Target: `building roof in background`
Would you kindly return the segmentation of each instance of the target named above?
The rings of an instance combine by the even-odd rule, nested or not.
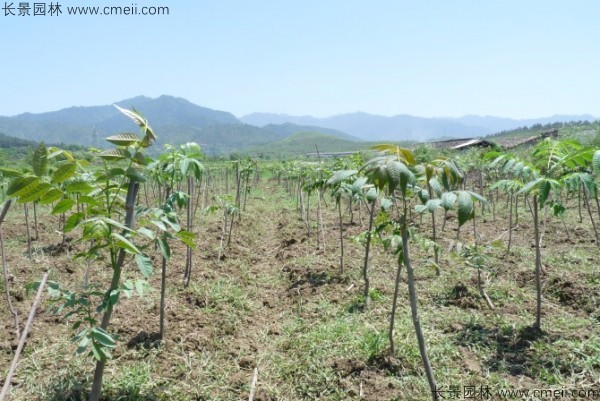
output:
[[[442,149],[451,149],[460,150],[475,147],[490,147],[496,144],[505,149],[511,149],[522,146],[534,144],[548,137],[556,138],[558,135],[558,129],[547,131],[545,131],[539,134],[527,137],[499,138],[493,141],[482,138],[472,138],[452,139],[440,141],[428,142],[431,146]]]

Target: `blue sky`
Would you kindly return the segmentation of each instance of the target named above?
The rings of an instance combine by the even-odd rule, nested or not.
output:
[[[600,117],[600,2],[593,0],[552,1],[522,0],[341,1],[285,0],[202,0],[58,1],[63,12],[60,16],[6,16],[0,9],[1,60],[0,115],[56,110],[64,107],[100,105],[139,95],[155,97],[164,94],[182,97],[202,106],[229,111],[238,117],[255,111],[322,116],[358,111],[384,115],[409,114],[428,117],[473,114],[520,118],[589,113]],[[169,6],[169,16],[76,16],[65,13],[70,6],[132,6]]]

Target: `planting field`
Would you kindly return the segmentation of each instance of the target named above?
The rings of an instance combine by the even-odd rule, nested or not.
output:
[[[111,154],[86,183],[67,158],[47,170],[50,178],[45,182],[39,163],[33,166],[39,181],[13,173],[7,195],[28,205],[26,222],[23,204],[13,203],[2,224],[5,265],[9,294],[0,303],[0,372],[3,382],[18,342],[7,298],[17,312],[21,332],[34,296],[33,283],[49,270],[50,284],[36,315],[7,400],[88,400],[92,391],[95,373],[102,364],[100,400],[329,400],[560,399],[550,389],[582,399],[600,398],[600,276],[596,227],[599,216],[595,178],[595,151],[551,139],[536,147],[532,155],[549,163],[496,154],[482,158],[483,151],[466,159],[419,161],[406,149],[386,148],[374,159],[356,157],[325,163],[280,162],[271,164],[242,161],[193,168],[193,148],[174,149],[134,172]],[[27,200],[41,183],[48,183],[36,200],[36,218]],[[126,147],[142,143],[133,139],[113,139],[113,143]],[[61,196],[44,203],[51,188],[60,188]],[[365,270],[365,248],[370,250]],[[394,324],[390,339],[390,316]]]
[[[181,286],[185,248],[176,248],[168,273],[166,339],[159,347],[153,339],[158,329],[158,274],[151,280],[154,290],[140,299],[124,300],[115,313],[112,328],[120,341],[105,377],[105,399],[120,400],[180,399],[235,400],[247,397],[255,366],[259,373],[255,400],[357,399],[380,400],[429,398],[411,322],[406,289],[402,286],[396,326],[396,356],[387,355],[387,333],[396,259],[376,246],[371,259],[373,298],[369,311],[362,308],[360,272],[364,248],[348,240],[345,274],[339,274],[337,231],[333,210],[325,211],[326,251],[317,251],[314,235],[309,240],[292,198],[272,182],[263,182],[250,196],[246,212],[220,262],[217,258],[221,227],[214,215],[200,222],[197,257],[190,286],[186,290]],[[529,332],[535,306],[532,228],[525,212],[520,218],[511,254],[504,256],[505,225],[500,223],[505,211],[499,207],[496,223],[488,216],[479,224],[482,244],[488,243],[490,280],[487,290],[497,309],[490,310],[477,292],[475,272],[457,252],[441,252],[439,277],[427,262],[432,258],[416,247],[414,259],[423,325],[438,383],[447,386],[487,385],[492,389],[545,388],[598,388],[600,366],[599,291],[598,253],[589,224],[577,224],[575,215],[570,216],[572,240],[568,240],[560,222],[549,221],[543,246],[545,256],[543,334],[537,338]],[[69,323],[47,311],[47,302],[38,314],[14,383],[10,400],[84,400],[94,367],[90,360],[76,355]],[[69,257],[83,245],[70,242],[66,248],[59,247],[58,219],[42,218],[31,262],[27,257],[21,209],[10,212],[3,229],[15,305],[23,321],[33,297],[25,295],[24,284],[39,279],[48,268],[52,280],[78,287],[82,284],[86,265]],[[12,357],[13,329],[7,306],[2,302],[1,365],[5,372]],[[451,213],[441,244],[450,243],[456,233],[456,217]],[[344,235],[349,239],[367,227],[349,223],[345,215]],[[108,274],[100,268],[92,269],[90,281],[100,281]],[[472,233],[466,232],[462,242],[472,242]],[[130,261],[124,271],[137,269]]]

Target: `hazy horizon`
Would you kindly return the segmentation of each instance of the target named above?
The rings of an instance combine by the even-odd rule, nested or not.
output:
[[[238,119],[254,114],[265,114],[294,117],[310,117],[320,119],[350,114],[361,113],[376,116],[387,117],[387,118],[404,115],[420,118],[443,119],[458,119],[467,117],[494,118],[503,118],[517,120],[531,120],[548,118],[566,116],[581,116],[588,115],[597,119],[600,118],[589,113],[577,113],[571,114],[563,113],[559,113],[551,115],[537,116],[530,116],[522,118],[515,118],[498,115],[487,115],[467,114],[456,116],[426,116],[401,113],[387,115],[374,113],[362,110],[358,110],[328,115],[295,114],[271,112],[267,111],[257,111],[241,115],[234,114],[227,110],[214,108],[209,105],[192,103],[198,106],[214,110],[228,112],[232,114]],[[20,113],[10,115],[0,114],[0,117],[16,117],[23,114],[37,114],[50,113],[72,108],[85,107],[101,107],[119,103],[120,102],[138,97],[144,97],[152,99],[156,99],[162,96],[169,96],[177,98],[181,98],[191,101],[183,97],[169,94],[162,94],[158,96],[137,95],[113,101],[106,104],[74,105],[65,106],[50,110],[43,110],[38,112],[24,111]]]

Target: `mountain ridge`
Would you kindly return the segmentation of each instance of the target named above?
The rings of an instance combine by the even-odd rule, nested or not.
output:
[[[241,150],[247,147],[254,147],[300,133],[318,133],[352,141],[427,141],[441,137],[476,137],[489,135],[501,131],[539,124],[585,120],[592,121],[597,119],[590,115],[558,115],[535,119],[514,119],[490,116],[467,115],[460,117],[420,117],[403,114],[385,116],[361,112],[340,114],[328,117],[298,116],[270,113],[252,113],[238,118],[230,112],[212,109],[197,105],[183,98],[167,95],[152,98],[142,95],[114,102],[125,108],[134,107],[145,115],[159,137],[158,145],[169,143],[174,145],[191,141],[197,142],[217,154]],[[106,145],[97,139],[123,132],[136,132],[137,128],[111,105],[94,106],[76,106],[40,113],[22,113],[18,115],[0,117],[0,131],[12,136],[29,140],[102,147]]]
[[[309,116],[296,116],[284,114],[258,112],[240,116],[240,120],[253,125],[262,126],[272,123],[289,123],[311,125],[340,130],[363,140],[429,140],[438,137],[448,137],[457,136],[461,137],[480,136],[486,136],[501,131],[515,129],[520,127],[557,122],[565,122],[585,120],[592,121],[599,119],[589,114],[573,115],[555,115],[547,117],[523,119],[515,119],[504,117],[489,116],[467,115],[460,117],[421,117],[404,114],[399,114],[392,116],[385,116],[361,112],[347,113],[321,118]]]

